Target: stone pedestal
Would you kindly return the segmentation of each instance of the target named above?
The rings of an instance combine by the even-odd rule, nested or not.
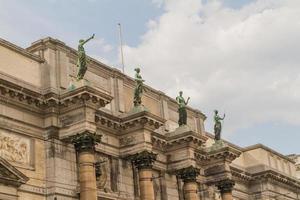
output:
[[[216,184],[216,185],[220,191],[222,199],[223,200],[233,200],[232,191],[235,184],[233,180],[224,180],[220,182]]]
[[[200,170],[192,166],[189,167],[185,168],[184,168],[178,171],[177,174],[183,181],[184,183],[183,187],[184,199],[187,200],[200,200],[198,192],[198,184],[196,180],[198,175],[200,174]]]
[[[145,151],[138,153],[133,156],[132,157],[132,161],[134,165],[138,168],[139,179],[140,193],[140,199],[143,200],[154,200],[155,198],[153,184],[153,178],[152,167],[157,155],[151,152],[145,150]]]
[[[100,142],[100,136],[98,135],[93,134],[89,132],[83,132],[85,133],[78,134],[72,138],[72,141],[78,154],[79,171],[80,191],[80,200],[97,200],[97,187],[96,183],[95,164],[95,147],[96,143]]]

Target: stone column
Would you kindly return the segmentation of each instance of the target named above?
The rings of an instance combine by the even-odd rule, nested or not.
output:
[[[154,194],[153,181],[153,177],[152,168],[157,155],[151,152],[145,150],[145,151],[138,153],[133,156],[132,157],[132,161],[134,165],[134,166],[138,168],[139,179],[140,193],[140,200],[154,200],[155,198]]]
[[[233,180],[224,180],[222,181],[217,183],[216,185],[220,191],[222,198],[222,200],[233,200],[232,191],[235,184]]]
[[[198,184],[196,180],[198,175],[200,174],[200,170],[199,169],[192,166],[186,168],[184,168],[178,171],[177,174],[183,181],[184,183],[183,187],[184,199],[187,200],[200,200],[198,192]]]
[[[75,136],[73,136],[72,141],[75,147],[76,151],[78,155],[79,170],[80,192],[80,200],[97,200],[97,187],[96,183],[95,160],[95,146],[99,141],[100,143],[101,136],[86,131],[82,133]]]

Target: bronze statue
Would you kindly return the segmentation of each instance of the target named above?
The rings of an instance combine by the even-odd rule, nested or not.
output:
[[[136,85],[134,91],[134,105],[135,107],[141,105],[142,101],[142,95],[145,90],[143,83],[144,82],[146,81],[144,80],[143,80],[141,75],[140,74],[140,68],[136,68],[134,69],[136,72],[135,77],[135,81]]]
[[[179,107],[178,108],[179,118],[178,122],[179,126],[186,125],[187,125],[187,115],[186,106],[188,103],[190,99],[190,98],[189,96],[186,102],[182,95],[183,93],[181,90],[179,93],[179,96],[176,97],[176,100]]]
[[[89,41],[94,38],[95,34],[94,33],[91,37],[86,40],[81,39],[79,40],[78,51],[78,56],[77,67],[79,68],[78,71],[77,76],[77,80],[82,80],[87,70],[87,60],[84,48],[84,44],[88,42]]]
[[[221,121],[225,119],[225,114],[224,114],[222,119],[218,114],[218,111],[216,110],[214,111],[215,113],[214,119],[215,123],[214,127],[215,139],[216,141],[221,140],[221,134],[222,126]]]

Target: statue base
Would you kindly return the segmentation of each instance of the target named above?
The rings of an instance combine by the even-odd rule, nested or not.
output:
[[[149,111],[144,105],[137,105],[139,106],[134,106],[129,112],[128,114],[132,114],[140,112],[146,111],[150,112]]]
[[[68,89],[69,91],[76,90],[74,89],[86,86],[90,86],[91,85],[89,81],[84,79],[78,80],[79,81],[72,79],[74,78],[72,78],[69,84]]]
[[[208,151],[215,151],[219,149],[221,149],[228,146],[223,140],[215,140],[215,142],[212,146],[208,148]]]
[[[167,137],[171,137],[176,135],[180,135],[184,133],[192,131],[191,130],[191,129],[190,127],[186,125],[182,125],[175,129],[175,131],[167,133],[166,135]]]

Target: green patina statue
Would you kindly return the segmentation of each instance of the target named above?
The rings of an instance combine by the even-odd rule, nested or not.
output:
[[[190,98],[189,96],[186,102],[182,95],[183,93],[181,90],[179,93],[179,96],[176,97],[177,105],[178,103],[179,109],[178,107],[179,118],[178,122],[179,126],[186,125],[187,125],[187,115],[186,106],[188,103],[190,99]]]
[[[140,74],[140,68],[136,68],[134,69],[136,72],[135,77],[135,81],[136,85],[134,91],[134,106],[136,107],[141,105],[142,101],[142,95],[145,90],[143,82],[145,82],[145,80],[143,80],[141,75]]]
[[[225,115],[224,113],[223,118],[218,115],[218,111],[217,110],[213,111],[215,112],[214,121],[215,121],[214,130],[215,136],[215,140],[217,141],[221,140],[221,134],[222,126],[221,121],[225,119]]]
[[[77,76],[77,80],[82,80],[86,72],[87,68],[87,60],[85,52],[84,45],[86,43],[92,39],[93,39],[95,35],[94,33],[91,37],[86,40],[81,39],[79,40],[78,51],[78,56],[77,67],[79,68],[78,71]]]

